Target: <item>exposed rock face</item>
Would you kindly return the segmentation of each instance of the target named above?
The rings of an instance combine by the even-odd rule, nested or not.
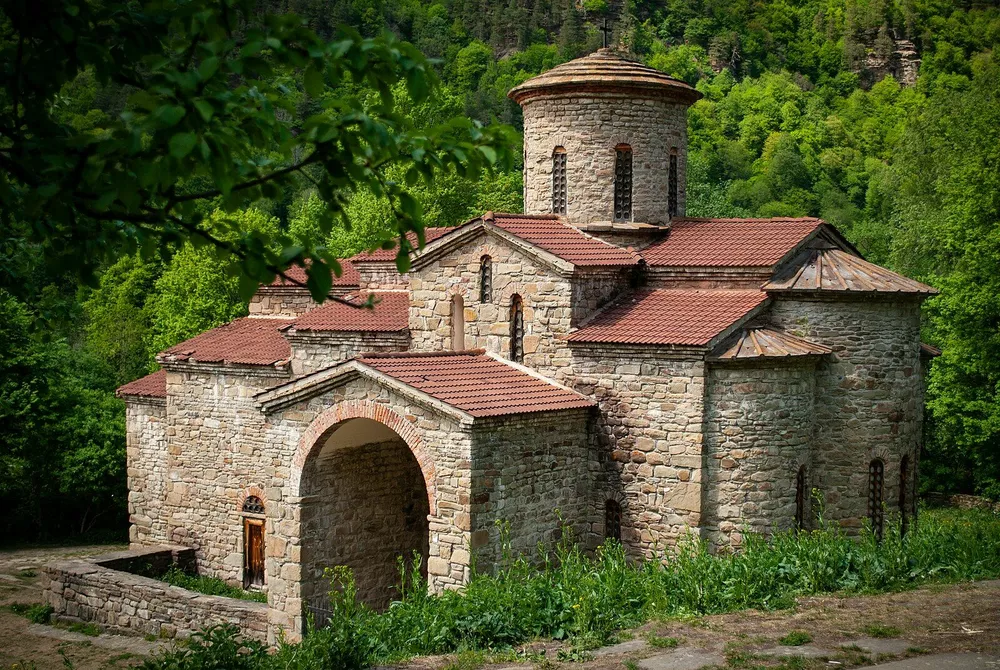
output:
[[[864,88],[869,88],[877,82],[888,76],[895,78],[899,83],[905,86],[915,85],[921,61],[916,46],[911,40],[893,40],[894,48],[890,54],[886,55],[881,54],[875,49],[868,49],[863,62],[857,71],[861,76],[861,83]]]

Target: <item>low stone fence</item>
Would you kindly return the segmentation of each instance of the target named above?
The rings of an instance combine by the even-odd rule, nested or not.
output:
[[[194,565],[194,552],[187,547],[160,546],[111,553],[88,559],[72,559],[51,563],[42,568],[41,581],[46,602],[54,608],[54,617],[59,620],[92,622],[113,633],[150,635],[161,637],[186,637],[209,625],[230,623],[238,626],[243,635],[266,643],[268,623],[268,606],[264,603],[201,594],[168,584],[142,574],[160,574],[173,565],[187,569]]]

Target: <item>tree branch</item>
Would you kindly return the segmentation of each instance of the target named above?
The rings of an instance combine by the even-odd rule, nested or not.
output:
[[[230,192],[236,192],[257,186],[280,177],[297,171],[319,160],[320,152],[314,152],[300,162],[275,171],[269,174],[244,182],[233,187]],[[178,203],[211,198],[223,194],[218,188],[193,194],[187,194],[171,198],[164,209],[168,210]]]

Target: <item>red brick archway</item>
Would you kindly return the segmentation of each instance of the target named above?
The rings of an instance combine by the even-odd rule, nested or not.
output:
[[[413,424],[395,411],[383,404],[364,400],[347,400],[329,408],[316,417],[299,439],[291,470],[291,491],[293,496],[300,496],[303,470],[313,450],[319,446],[332,428],[347,420],[361,418],[377,421],[394,431],[406,444],[416,460],[422,474],[427,493],[430,514],[436,514],[437,510],[436,471],[432,456],[424,446]]]

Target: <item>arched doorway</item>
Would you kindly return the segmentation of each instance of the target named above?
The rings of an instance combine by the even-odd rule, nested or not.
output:
[[[398,594],[398,557],[403,556],[408,562],[416,551],[422,556],[421,570],[425,578],[429,540],[428,523],[429,505],[427,488],[420,465],[406,441],[387,424],[365,417],[344,419],[320,435],[302,466],[301,483],[301,542],[302,598],[305,606],[321,619],[330,585],[324,573],[327,568],[345,564],[353,570],[360,600],[376,608],[385,608]]]

